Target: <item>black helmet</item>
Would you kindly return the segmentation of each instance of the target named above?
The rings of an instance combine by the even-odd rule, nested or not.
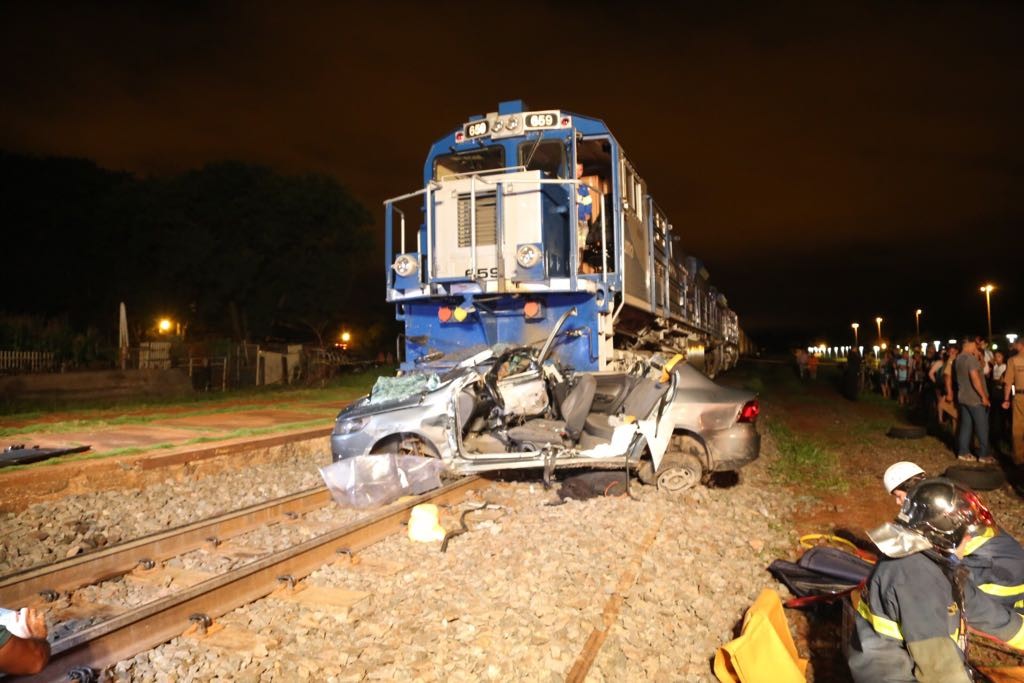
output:
[[[896,519],[896,523],[924,537],[937,549],[952,553],[960,544],[967,534],[977,533],[980,527],[992,523],[991,516],[974,493],[947,479],[936,478],[923,480],[910,490]]]

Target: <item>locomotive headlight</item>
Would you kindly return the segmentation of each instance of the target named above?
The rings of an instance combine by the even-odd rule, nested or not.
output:
[[[512,131],[517,129],[519,125],[518,117],[513,116],[509,116],[506,120],[506,126],[508,130]]]
[[[516,256],[517,263],[524,268],[533,268],[540,260],[541,256],[541,252],[539,248],[532,244],[524,244],[517,249]]]
[[[503,122],[499,119],[495,119],[492,126],[492,132],[500,132],[504,126]]]
[[[413,257],[407,254],[403,254],[397,257],[392,267],[393,269],[399,276],[406,277],[414,275],[418,268],[418,263]]]

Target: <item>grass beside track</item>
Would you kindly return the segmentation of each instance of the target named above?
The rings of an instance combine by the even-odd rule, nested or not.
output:
[[[59,413],[67,419],[53,420],[51,411],[4,412],[4,421],[20,423],[15,427],[0,427],[0,438],[27,433],[56,433],[128,425],[142,425],[172,418],[234,413],[254,409],[266,409],[269,401],[274,409],[310,412],[321,410],[328,416],[332,409],[306,406],[305,402],[348,402],[366,393],[380,375],[394,375],[394,367],[383,367],[333,378],[324,388],[277,386],[220,393],[198,393],[182,398],[154,401],[117,402],[115,406],[102,402],[79,403]]]
[[[798,435],[779,419],[765,420],[767,430],[771,435],[782,457],[772,464],[771,470],[776,479],[784,483],[811,487],[821,492],[844,491],[848,488],[848,483],[843,476],[838,455],[813,440]]]
[[[809,389],[811,385],[800,380],[795,371],[795,366],[785,363],[768,363],[746,362],[730,374],[729,383],[757,392],[767,413],[762,419],[762,428],[769,433],[782,457],[772,465],[771,472],[775,479],[781,483],[811,488],[822,494],[846,490],[848,486],[838,454],[826,443],[794,428],[793,420],[796,416],[790,411],[773,410],[779,398],[784,396],[787,402],[798,405],[809,405],[818,401]],[[818,381],[824,383],[835,380],[836,369],[832,367],[821,367],[818,374]]]

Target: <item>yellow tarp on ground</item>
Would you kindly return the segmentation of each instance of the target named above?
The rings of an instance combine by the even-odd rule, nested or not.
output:
[[[800,658],[790,633],[779,594],[771,589],[764,589],[746,614],[740,636],[719,649],[715,656],[714,669],[716,677],[723,683],[786,683],[806,680],[805,676],[807,661]]]

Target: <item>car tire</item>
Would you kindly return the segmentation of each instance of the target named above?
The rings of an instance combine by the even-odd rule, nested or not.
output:
[[[704,473],[703,464],[697,455],[690,453],[669,452],[665,455],[657,474],[656,483],[660,491],[664,491],[670,494],[676,494],[692,488],[701,483]]]
[[[916,439],[925,437],[927,434],[927,430],[924,426],[908,425],[894,425],[887,431],[887,437],[899,439]]]
[[[1000,488],[1006,481],[1005,475],[999,467],[991,466],[978,466],[952,465],[942,475],[975,490],[987,491]]]

